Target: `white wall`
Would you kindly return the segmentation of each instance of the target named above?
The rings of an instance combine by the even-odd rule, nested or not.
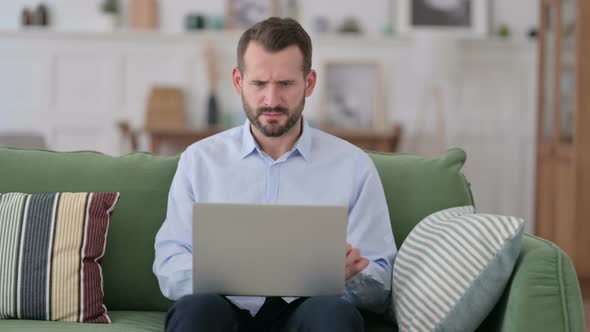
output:
[[[299,0],[301,21],[306,28],[311,29],[316,16],[325,16],[335,25],[339,25],[345,17],[352,16],[358,19],[367,33],[374,34],[379,34],[387,24],[391,11],[395,11],[397,1],[393,0],[393,5],[387,0],[372,0],[368,1],[348,0]],[[0,30],[14,30],[19,28],[20,12],[24,6],[34,7],[41,2],[45,3],[50,7],[51,13],[52,27],[59,30],[66,30],[93,29],[100,17],[98,10],[101,0],[5,0],[0,2]],[[523,39],[527,30],[538,24],[538,0],[490,0],[491,31],[495,31],[500,24],[507,24],[513,30],[513,36],[518,39]],[[224,15],[224,0],[160,0],[160,30],[164,32],[179,32],[183,30],[184,18],[187,12],[198,12],[207,15]],[[129,0],[120,0],[126,18]]]
[[[186,110],[189,127],[204,127],[207,86],[203,79],[205,68],[201,54],[208,39],[218,43],[220,73],[228,73],[219,90],[221,112],[242,116],[240,100],[232,91],[229,73],[235,61],[235,46],[239,33],[186,34],[173,37],[157,33],[59,33],[33,32],[0,32],[0,100],[4,101],[0,113],[0,131],[31,130],[44,132],[50,148],[57,150],[96,150],[115,155],[128,152],[122,145],[115,124],[119,120],[129,120],[137,129],[143,126],[148,93],[153,84],[170,84],[181,87],[186,93]],[[466,41],[460,42],[460,70],[456,81],[445,85],[449,93],[444,100],[445,134],[446,148],[459,147],[466,150],[469,159],[463,170],[470,181],[480,211],[500,213],[524,217],[531,221],[533,202],[535,106],[536,60],[535,44],[530,42],[508,42],[493,40]],[[324,93],[323,66],[328,60],[351,61],[362,59],[378,63],[382,70],[384,101],[388,124],[400,123],[404,130],[402,150],[423,155],[434,155],[437,144],[435,114],[432,109],[421,109],[420,104],[424,99],[422,81],[416,77],[409,65],[412,52],[412,41],[387,38],[323,38],[315,38],[314,63],[320,78],[315,94],[307,100],[305,114],[309,121],[318,120]],[[424,114],[425,122],[418,121],[420,114]]]
[[[128,119],[137,127],[143,125],[146,99],[150,86],[157,84],[172,84],[184,87],[188,95],[187,105],[190,127],[203,127],[206,90],[203,80],[202,46],[206,40],[215,39],[221,52],[220,72],[228,75],[235,62],[235,46],[239,33],[182,34],[172,37],[166,34],[182,31],[184,13],[192,10],[214,15],[223,13],[223,0],[160,0],[161,33],[81,34],[76,33],[6,32],[1,30],[18,30],[18,16],[23,5],[35,6],[38,2],[33,0],[0,1],[0,100],[4,101],[0,113],[0,130],[17,129],[39,129],[46,133],[51,148],[58,150],[92,149],[112,154],[124,154],[114,123],[121,119]],[[525,31],[537,22],[537,0],[496,0],[492,5],[493,24],[505,23],[513,27],[517,42],[486,40],[461,43],[460,80],[449,87],[454,97],[445,101],[447,147],[459,146],[467,151],[468,159],[464,172],[470,180],[480,210],[524,217],[532,222],[534,178],[534,138],[536,99],[536,44],[523,41]],[[421,83],[409,69],[411,41],[396,38],[314,37],[314,65],[322,78],[322,65],[329,59],[361,59],[380,62],[384,73],[385,106],[389,122],[400,122],[405,129],[402,150],[427,155],[435,139],[432,121],[418,124],[417,115],[422,97]],[[310,25],[315,15],[327,15],[334,22],[357,12],[369,34],[378,35],[388,19],[386,0],[327,0],[323,1],[303,0],[301,9],[303,25]],[[97,27],[99,0],[44,0],[52,9],[53,28],[62,31],[91,30]],[[220,87],[222,112],[241,113],[240,99],[235,96],[228,78]],[[313,119],[321,106],[322,82],[306,106],[307,119]],[[419,138],[423,146],[414,145]]]

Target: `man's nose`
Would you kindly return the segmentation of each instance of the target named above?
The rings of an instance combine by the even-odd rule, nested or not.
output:
[[[275,107],[280,105],[280,97],[279,90],[276,85],[270,83],[265,92],[264,106],[269,107]]]

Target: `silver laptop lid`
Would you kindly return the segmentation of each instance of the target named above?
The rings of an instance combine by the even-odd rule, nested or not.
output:
[[[347,208],[343,206],[244,205],[236,204],[195,203],[193,213],[193,293],[213,293],[225,295],[262,296],[304,296],[341,295],[344,291],[347,214]]]

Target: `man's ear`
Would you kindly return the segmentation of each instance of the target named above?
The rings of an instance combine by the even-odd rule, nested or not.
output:
[[[315,70],[311,69],[306,78],[306,83],[305,96],[307,97],[311,96],[313,92],[316,85],[317,79],[317,73]]]
[[[232,80],[234,88],[236,93],[240,96],[242,95],[242,83],[243,85],[242,77],[241,73],[238,67],[234,67],[232,71]]]

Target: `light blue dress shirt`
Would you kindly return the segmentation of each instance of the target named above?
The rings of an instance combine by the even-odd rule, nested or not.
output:
[[[173,301],[192,293],[192,202],[318,205],[339,205],[348,207],[349,219],[347,230],[347,242],[360,249],[362,255],[370,260],[369,267],[347,281],[344,298],[360,308],[380,313],[384,311],[390,298],[392,265],[397,251],[394,240],[384,193],[376,168],[366,153],[352,144],[311,127],[304,120],[302,133],[292,150],[275,160],[271,158],[259,148],[250,130],[250,124],[247,120],[244,125],[228,130],[195,143],[187,148],[182,154],[170,189],[166,219],[156,237],[153,270],[158,279],[162,294]],[[264,297],[227,297],[233,303],[255,315],[265,301]],[[284,298],[288,303],[295,298]]]

